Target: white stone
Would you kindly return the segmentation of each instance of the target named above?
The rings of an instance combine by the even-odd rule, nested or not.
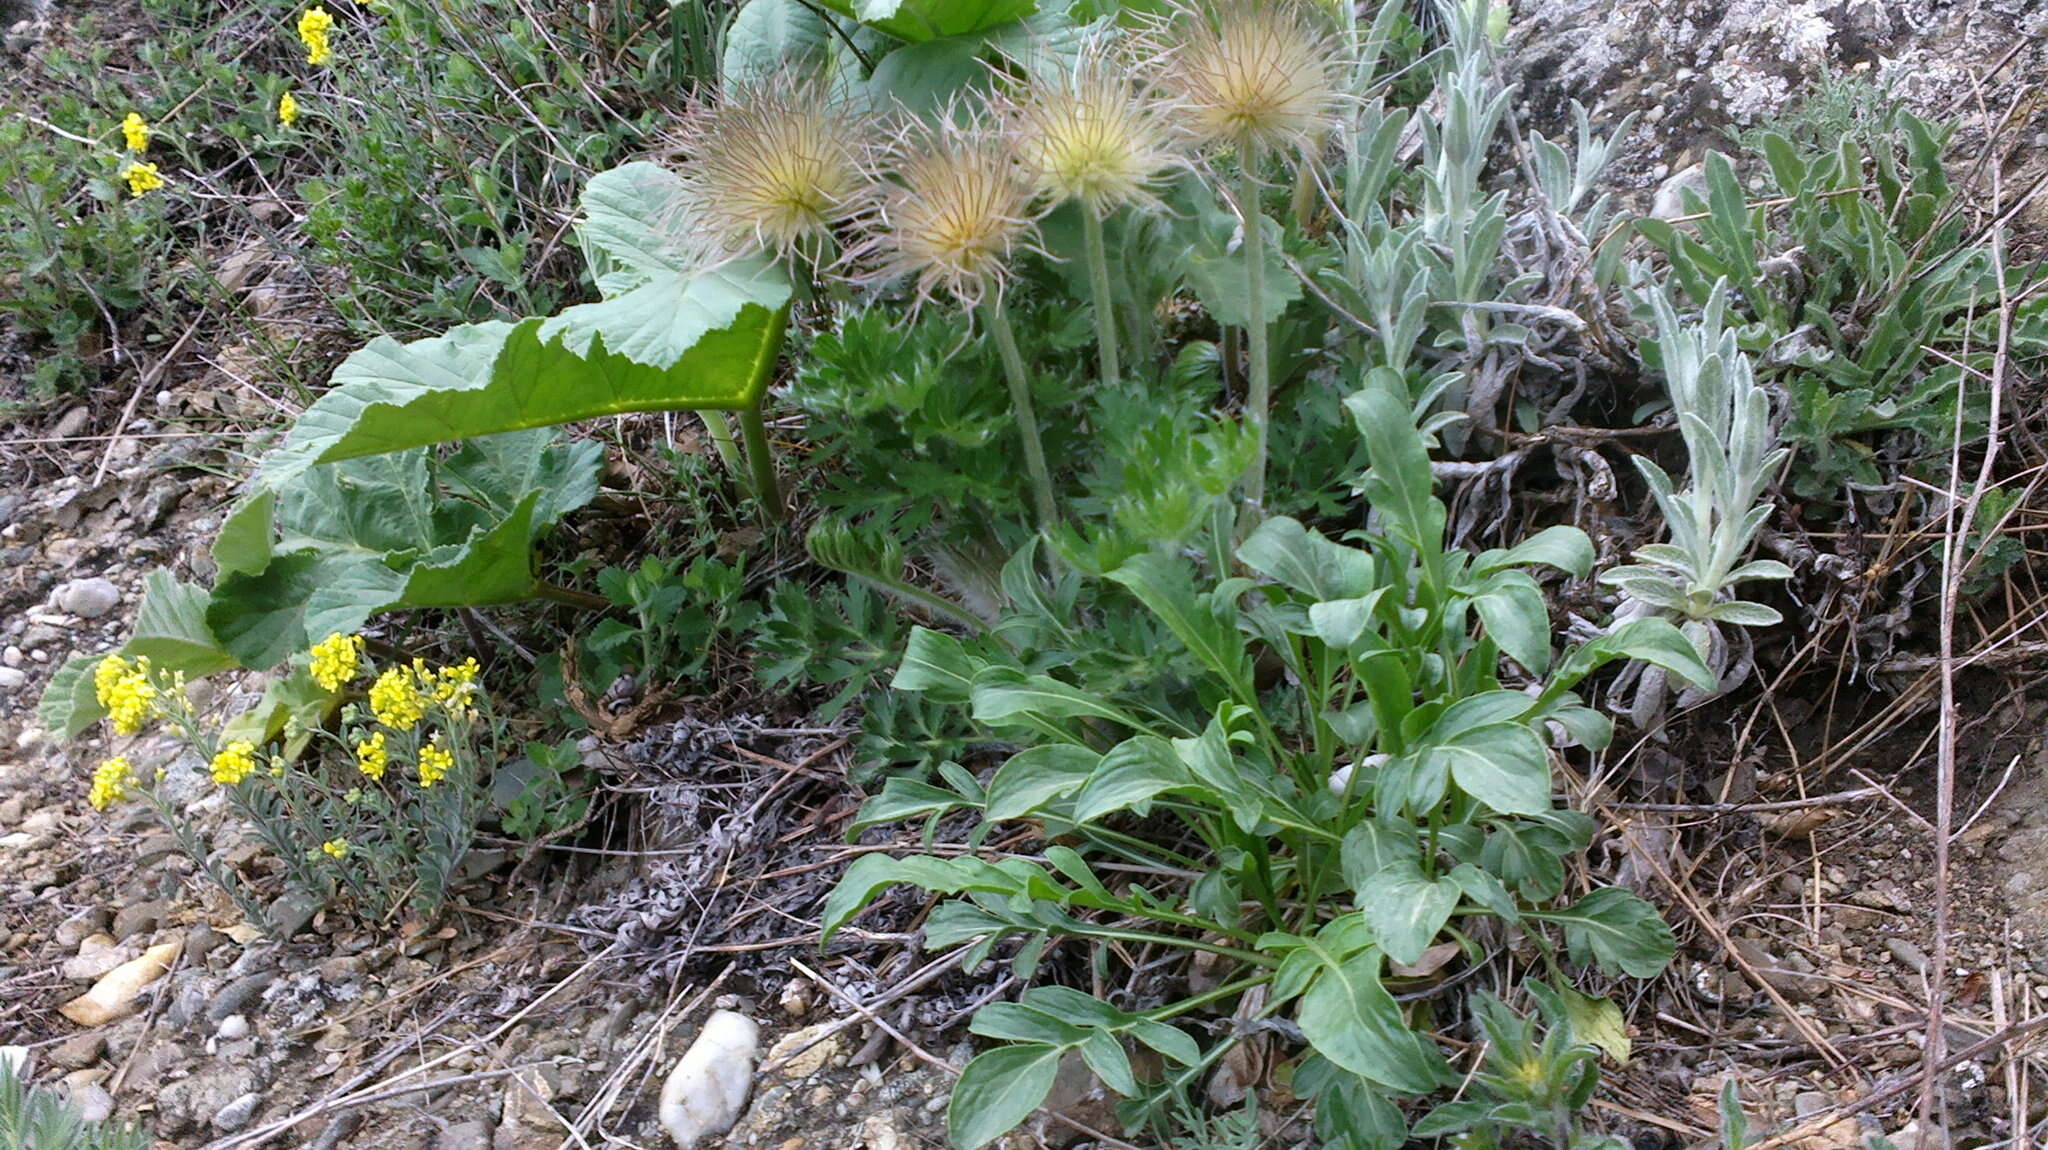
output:
[[[742,1114],[752,1082],[754,1062],[759,1048],[758,1026],[742,1014],[720,1009],[711,1015],[697,1038],[669,1074],[659,1099],[658,1118],[680,1150],[693,1150],[701,1139],[728,1131]]]

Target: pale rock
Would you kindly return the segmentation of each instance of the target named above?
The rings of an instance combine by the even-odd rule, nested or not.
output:
[[[754,1062],[759,1049],[758,1025],[746,1017],[731,1010],[717,1010],[710,1016],[699,1035],[669,1074],[660,1096],[658,1118],[680,1150],[694,1150],[701,1139],[728,1131],[742,1113],[752,1081]]]
[[[145,989],[167,971],[179,952],[180,943],[173,941],[150,948],[141,955],[109,971],[87,993],[60,1005],[59,1012],[79,1026],[98,1026],[125,1017],[139,1008],[137,1000]]]
[[[842,1049],[837,1033],[828,1033],[837,1023],[825,1022],[788,1033],[775,1042],[769,1050],[765,1062],[769,1067],[777,1069],[783,1077],[791,1079],[808,1078],[829,1066]]]
[[[52,603],[60,610],[83,619],[96,619],[106,616],[117,608],[121,601],[121,592],[113,582],[102,577],[91,577],[70,581],[58,587],[52,597]]]

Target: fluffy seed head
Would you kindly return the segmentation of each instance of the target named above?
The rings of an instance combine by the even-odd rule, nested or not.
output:
[[[1033,193],[1028,174],[1017,164],[1007,141],[982,118],[940,115],[933,122],[915,121],[888,147],[886,161],[891,178],[882,182],[869,223],[870,235],[851,256],[872,263],[872,280],[885,281],[914,273],[919,303],[943,288],[965,307],[975,307],[990,290],[1000,291],[1016,248],[1026,242],[1034,224],[1031,208]]]
[[[1339,98],[1338,65],[1333,38],[1315,22],[1316,18],[1289,0],[1231,0],[1210,5],[1180,4],[1148,34],[1153,81],[1181,106],[1189,131],[1205,142],[1272,152],[1302,146],[1332,122]]]
[[[1063,74],[1034,76],[1002,109],[1019,159],[1042,193],[1056,201],[1076,198],[1097,214],[1106,214],[1130,203],[1156,203],[1152,188],[1159,175],[1179,161],[1169,128],[1157,106],[1147,100],[1127,70],[1118,69],[1099,45],[1092,45],[1075,68]]]
[[[825,234],[858,211],[866,184],[861,165],[871,125],[819,82],[773,81],[732,87],[717,104],[692,104],[671,141],[673,153],[680,156],[691,239],[721,257],[762,249],[785,257],[797,252],[808,239]]]

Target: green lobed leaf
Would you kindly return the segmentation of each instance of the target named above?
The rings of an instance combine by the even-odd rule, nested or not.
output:
[[[207,621],[207,593],[203,588],[177,581],[168,571],[156,570],[145,575],[143,596],[132,635],[111,654],[148,657],[156,668],[197,678],[241,665]],[[107,654],[74,656],[56,670],[44,691],[37,708],[38,720],[59,738],[71,738],[106,715],[97,698],[92,673]]]
[[[277,488],[315,464],[390,452],[418,446],[630,412],[711,409],[740,410],[758,403],[780,348],[790,290],[783,273],[764,262],[739,262],[684,275],[663,271],[616,298],[570,308],[555,318],[476,324],[406,345],[381,337],[344,360],[334,373],[332,388],[304,412],[282,446],[264,462],[261,482]]]
[[[824,7],[851,17],[900,39],[913,43],[976,32],[1028,16],[1036,10],[1036,0],[820,0]]]

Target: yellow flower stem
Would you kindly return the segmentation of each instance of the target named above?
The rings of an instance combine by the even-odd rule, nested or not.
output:
[[[1081,203],[1086,254],[1094,299],[1093,310],[1100,357],[1100,375],[1102,384],[1113,387],[1120,383],[1120,362],[1114,311],[1115,301],[1110,278],[1101,218],[1089,204]]]
[[[1268,361],[1268,332],[1264,306],[1263,275],[1265,255],[1264,215],[1259,207],[1258,155],[1256,146],[1247,143],[1241,150],[1241,209],[1247,270],[1247,324],[1249,381],[1246,412],[1254,433],[1255,455],[1245,479],[1245,500],[1239,523],[1239,537],[1246,536],[1264,517],[1263,505],[1268,454],[1268,418],[1270,402],[1270,365]]]
[[[723,465],[735,478],[747,473],[728,417],[724,411],[706,409],[698,413],[712,442],[713,446]]]
[[[1024,451],[1026,467],[1032,484],[1034,501],[1040,528],[1048,531],[1059,522],[1054,493],[1043,450],[1026,368],[999,295],[991,293],[978,307],[996,342],[1012,401],[1013,411]]]

